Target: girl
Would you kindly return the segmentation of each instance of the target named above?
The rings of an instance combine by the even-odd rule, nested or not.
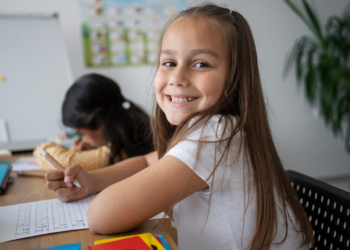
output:
[[[284,171],[276,150],[269,127],[259,76],[256,51],[249,25],[239,13],[213,5],[205,5],[185,10],[168,22],[161,37],[157,69],[154,86],[157,103],[153,124],[156,152],[126,160],[111,167],[87,173],[78,165],[72,166],[63,172],[51,171],[46,174],[48,188],[54,191],[61,201],[73,201],[100,192],[88,208],[88,222],[91,232],[103,234],[123,232],[132,228],[160,212],[174,205],[172,217],[174,225],[177,229],[179,249],[225,249],[308,249],[308,244],[312,242],[312,229],[307,217]],[[80,189],[71,186],[73,178],[77,178],[82,185]]]
[[[75,128],[81,139],[74,141],[70,149],[51,142],[44,143],[38,146],[34,152],[37,161],[41,167],[45,170],[51,169],[50,163],[45,160],[40,153],[41,148],[45,149],[60,162],[63,166],[67,167],[73,164],[80,164],[84,169],[88,171],[101,168],[127,158],[148,153],[153,150],[153,145],[151,137],[149,133],[150,127],[148,115],[130,101],[127,101],[121,93],[119,86],[112,80],[101,75],[95,74],[88,74],[78,79],[69,89],[66,94],[62,109],[63,124],[68,127]]]

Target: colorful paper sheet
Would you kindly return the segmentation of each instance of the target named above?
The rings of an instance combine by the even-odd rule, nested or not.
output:
[[[80,250],[81,246],[81,242],[77,242],[77,243],[66,244],[53,246],[45,248],[37,249],[27,249],[30,250]]]
[[[129,238],[136,236],[140,237],[147,245],[153,249],[155,249],[151,247],[154,246],[158,249],[156,250],[165,250],[165,249],[159,241],[150,233],[146,233],[142,234],[130,236],[108,239],[96,241],[93,243],[96,245],[114,241],[116,241]]]
[[[89,250],[132,250],[152,250],[152,248],[147,245],[140,237],[136,236],[131,236],[133,237],[130,237],[118,240],[108,242],[96,245],[88,246]]]

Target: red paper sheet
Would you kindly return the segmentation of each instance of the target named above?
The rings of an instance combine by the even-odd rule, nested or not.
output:
[[[105,243],[96,245],[88,246],[89,250],[138,250],[152,250],[140,237],[136,236],[120,240]]]

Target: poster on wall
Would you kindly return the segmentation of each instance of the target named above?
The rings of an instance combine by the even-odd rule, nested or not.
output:
[[[143,65],[152,64],[156,59],[156,53],[159,37],[163,26],[171,16],[184,9],[184,0],[80,0],[82,19],[82,30],[85,65],[89,67],[112,66],[110,67]]]

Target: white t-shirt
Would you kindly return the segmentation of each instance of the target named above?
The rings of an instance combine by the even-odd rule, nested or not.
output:
[[[243,148],[238,156],[241,135],[236,135],[228,153],[228,157],[221,162],[215,171],[214,175],[210,176],[213,171],[214,167],[221,157],[224,147],[216,148],[216,158],[215,155],[215,143],[203,143],[197,163],[196,159],[198,144],[198,139],[214,142],[223,135],[223,131],[225,123],[224,119],[219,123],[220,116],[216,115],[204,126],[202,125],[195,129],[183,140],[170,149],[166,155],[171,155],[181,160],[209,185],[209,188],[195,193],[176,204],[173,211],[173,218],[172,225],[177,229],[178,235],[178,245],[180,250],[246,249],[252,238],[256,224],[256,204],[254,184],[248,172],[248,166],[243,164]],[[288,237],[282,245],[272,245],[271,249],[282,249],[286,250],[291,249],[297,249],[302,239],[302,235],[295,232],[290,226],[288,232]],[[279,215],[279,226],[277,230],[277,235],[274,242],[279,242],[283,239],[285,231],[284,223]],[[246,188],[251,187],[250,196],[244,194],[244,184]],[[222,138],[227,138],[230,133],[230,127],[225,134]],[[248,206],[244,218],[245,202]],[[302,249],[309,249],[305,245]]]

